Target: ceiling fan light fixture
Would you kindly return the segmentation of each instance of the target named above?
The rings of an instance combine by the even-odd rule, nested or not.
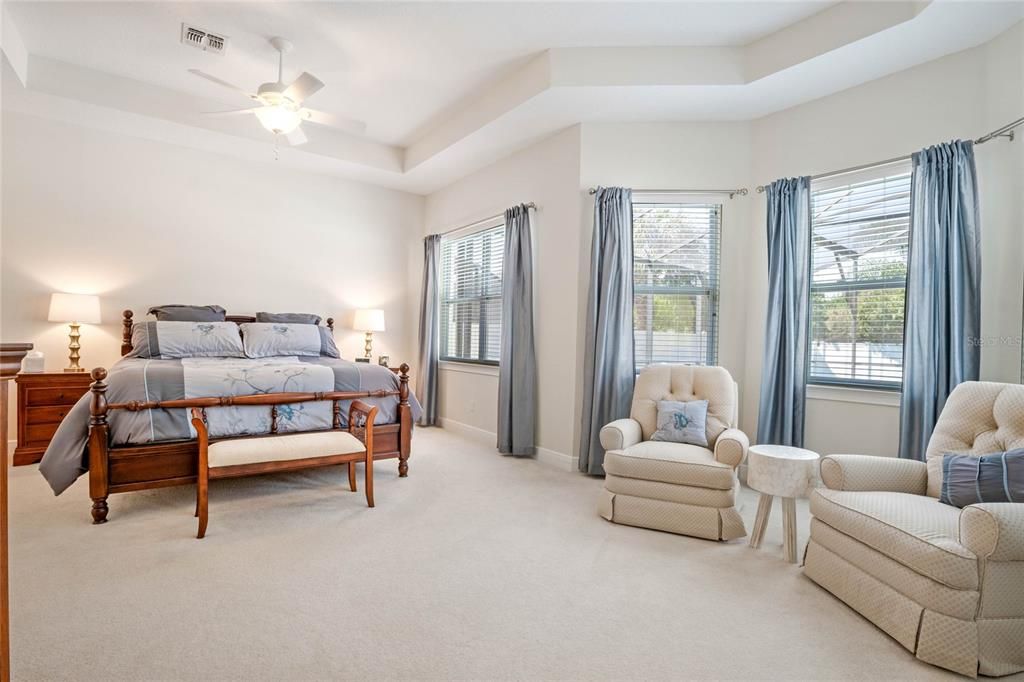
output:
[[[288,134],[297,128],[301,122],[302,118],[300,114],[295,110],[284,105],[269,105],[256,110],[255,114],[263,127],[274,134]]]

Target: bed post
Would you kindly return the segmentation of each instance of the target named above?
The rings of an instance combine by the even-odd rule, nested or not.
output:
[[[108,443],[107,401],[106,397],[107,385],[104,381],[108,372],[100,366],[91,371],[92,383],[90,387],[91,395],[88,448],[89,462],[89,491],[92,502],[92,515],[94,524],[101,524],[107,521],[108,507],[107,503],[108,491]],[[131,312],[126,310],[126,320],[130,318]]]
[[[131,352],[132,348],[131,338],[132,340],[133,311],[127,309],[123,311],[122,328],[122,332],[121,355],[124,356]]]
[[[399,477],[406,477],[408,473],[408,461],[411,449],[412,416],[409,400],[409,378],[408,374],[410,367],[406,362],[400,366],[399,413],[400,430],[399,437]]]

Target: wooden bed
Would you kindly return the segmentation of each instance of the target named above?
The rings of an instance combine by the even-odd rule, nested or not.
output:
[[[233,397],[187,399],[149,402],[108,403],[106,399],[106,368],[96,368],[91,372],[89,439],[89,486],[94,524],[106,523],[109,509],[107,499],[110,494],[196,483],[197,477],[198,445],[196,440],[181,440],[139,445],[111,446],[109,435],[108,414],[114,410],[138,410],[226,406],[233,404]],[[341,401],[371,397],[398,396],[398,422],[374,426],[373,455],[374,460],[397,458],[400,478],[407,476],[411,444],[412,414],[409,399],[409,366],[402,363],[399,373],[399,391],[333,392],[317,395],[318,399],[333,401],[336,414]],[[121,355],[126,355],[132,350],[131,337],[133,311],[124,310]],[[289,402],[291,393],[261,395],[261,404],[272,406]],[[227,320],[240,324],[255,321],[255,317],[227,315]],[[327,325],[333,332],[333,318],[327,318]]]

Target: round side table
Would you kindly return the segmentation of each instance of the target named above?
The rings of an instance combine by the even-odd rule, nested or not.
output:
[[[770,514],[774,496],[782,497],[784,540],[784,554],[790,563],[797,563],[797,541],[795,501],[799,497],[806,497],[815,480],[820,457],[818,453],[801,448],[773,445],[754,445],[749,447],[748,456],[747,483],[749,487],[761,493],[756,517],[749,541],[751,547],[758,548],[761,544]]]

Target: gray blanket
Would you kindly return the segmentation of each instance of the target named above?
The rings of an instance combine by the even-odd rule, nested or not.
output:
[[[326,357],[268,358],[259,360],[198,358],[179,360],[122,358],[108,372],[107,402],[152,401],[289,392],[399,390],[399,379],[389,368]],[[56,494],[60,494],[88,469],[87,449],[90,393],[86,393],[75,405],[59,426],[40,464],[40,471]],[[196,436],[186,408],[137,411],[117,410],[108,413],[111,442],[113,446],[190,439]],[[207,417],[212,436],[222,436],[265,433],[270,431],[270,408],[256,406],[208,408]],[[331,402],[298,404],[279,410],[279,431],[302,431],[329,428],[332,422]],[[397,422],[398,397],[365,399],[379,408],[375,423]],[[410,392],[410,403],[414,420],[419,419],[420,405]],[[342,404],[342,425],[347,426],[347,401]]]

